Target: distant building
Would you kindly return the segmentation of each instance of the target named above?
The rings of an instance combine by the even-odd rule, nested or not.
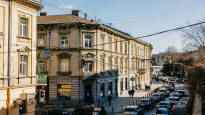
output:
[[[38,16],[38,51],[37,55],[38,59],[38,65],[42,66],[44,73],[47,73],[49,81],[48,80],[49,86],[49,100],[63,99],[76,102],[80,100],[83,100],[89,103],[95,103],[110,95],[114,97],[121,96],[129,96],[127,92],[131,89],[137,90],[140,89],[145,89],[145,85],[150,85],[151,75],[151,59],[152,45],[133,37],[126,33],[104,24],[99,24],[94,21],[79,17],[77,11],[73,11],[73,15],[68,15]]]
[[[152,66],[152,73],[153,77],[159,77],[157,76],[161,75],[161,71],[163,67],[164,66]]]
[[[35,101],[36,71],[36,35],[37,19],[36,21],[37,12],[41,7],[41,0],[0,0],[0,59],[0,115],[15,115],[33,113],[35,112]]]

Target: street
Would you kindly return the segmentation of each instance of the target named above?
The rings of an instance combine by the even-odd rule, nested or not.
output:
[[[186,111],[187,113],[187,108],[188,102],[190,99],[189,95],[188,90],[185,85],[180,83],[176,83],[175,85],[175,89],[172,91],[166,96],[165,96],[155,103],[154,104],[152,108],[150,109],[146,109],[149,107],[141,107],[144,109],[142,110],[144,115],[147,115],[160,114],[156,112],[161,108],[168,108],[169,105],[171,105],[173,106],[168,109],[168,111],[169,115],[180,115],[187,114]],[[180,92],[183,91],[184,93],[184,95],[179,95],[179,99],[173,100],[172,97],[177,97],[177,95],[180,94],[176,92]],[[155,93],[161,93],[161,90],[164,88],[162,87]],[[168,105],[166,105],[162,103],[166,102],[170,104]],[[152,106],[151,103],[150,106]],[[128,113],[127,115],[129,115]],[[140,105],[139,106],[140,108]]]

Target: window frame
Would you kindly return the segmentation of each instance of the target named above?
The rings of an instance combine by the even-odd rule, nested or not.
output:
[[[94,62],[90,61],[85,61],[85,64],[83,70],[85,72],[93,72],[93,67],[94,69],[93,65],[94,67]]]
[[[28,59],[29,58],[28,55],[24,54],[20,54],[19,57],[19,75],[22,76],[27,76],[28,74],[28,66],[29,68],[28,63],[29,62]]]
[[[60,37],[59,42],[59,47],[62,48],[69,48],[69,43],[68,34],[66,33],[59,33],[59,39]],[[62,45],[62,43],[63,43],[63,44]]]
[[[18,30],[19,28],[18,35],[21,37],[29,37],[29,18],[27,17],[21,16],[19,17],[19,21]],[[24,19],[25,23],[22,23]]]
[[[94,33],[92,32],[83,32],[83,48],[92,48],[93,46],[92,47],[94,38]],[[87,34],[88,36],[89,34],[90,38],[86,37]]]
[[[59,64],[59,68],[60,70],[58,71],[63,72],[69,72],[70,70],[70,62],[69,58],[60,58],[59,62],[60,60]],[[63,61],[67,61],[67,64],[68,65],[65,65],[66,63]],[[64,66],[62,66],[63,64]],[[67,70],[66,68],[67,67]]]

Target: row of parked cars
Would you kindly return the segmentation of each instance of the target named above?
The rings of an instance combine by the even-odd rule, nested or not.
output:
[[[160,115],[166,115],[175,114],[173,115],[178,114],[176,115],[184,114],[185,112],[186,106],[189,100],[189,95],[187,91],[183,89],[175,89],[174,91],[170,92],[169,96],[168,97],[163,99],[164,100],[161,100],[157,106],[157,108],[156,113],[153,114]]]
[[[157,103],[158,103],[165,98],[168,97],[171,92],[174,91],[174,87],[170,85],[166,86],[161,87],[159,90],[158,90],[151,94],[151,96],[141,99],[139,103],[136,105],[128,106],[127,105],[124,109],[123,115],[144,115],[144,111],[147,111],[153,109]]]
[[[176,111],[176,107],[178,108],[183,107],[182,111],[183,110],[187,107],[184,107],[187,105],[189,97],[189,94],[185,91],[187,90],[181,89],[177,89],[172,85],[162,86],[159,90],[155,91],[157,92],[152,93],[152,95],[141,100],[139,101],[141,102],[136,105],[126,106],[124,109],[123,115],[144,115],[145,110],[146,111],[153,110],[154,107],[157,110],[152,113],[155,115],[169,115],[174,112]]]

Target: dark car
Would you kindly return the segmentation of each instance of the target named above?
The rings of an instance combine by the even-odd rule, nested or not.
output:
[[[145,115],[143,113],[143,109],[138,106],[127,106],[124,108],[123,115]]]
[[[168,108],[158,108],[156,112],[156,115],[169,115],[169,111]]]
[[[164,101],[161,101],[158,106],[158,107],[163,108],[168,108],[170,110],[172,107],[170,101],[166,101],[168,100]]]
[[[157,102],[161,100],[160,99],[161,97],[159,93],[154,93],[153,95],[152,93],[151,99],[153,102]]]
[[[48,115],[72,115],[70,113],[62,109],[52,109],[54,110],[50,110],[48,111]]]
[[[140,106],[140,107],[144,109],[144,110],[148,110],[152,108],[154,105],[154,104],[151,98],[146,98],[142,100],[141,99]]]

